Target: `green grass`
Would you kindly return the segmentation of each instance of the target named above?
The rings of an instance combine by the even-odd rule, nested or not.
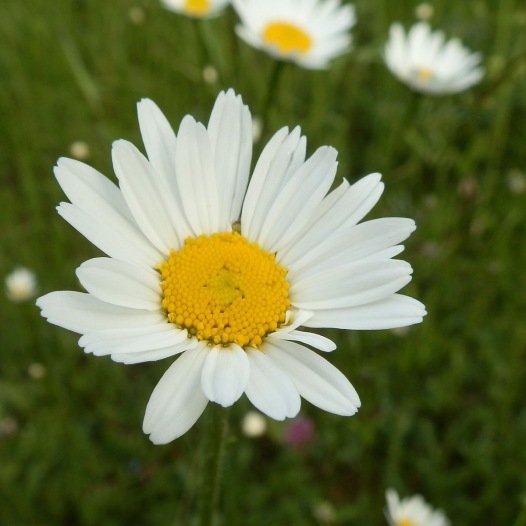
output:
[[[317,424],[314,442],[299,452],[282,445],[283,424],[274,423],[266,438],[251,441],[240,433],[240,420],[250,404],[244,399],[230,411],[231,439],[226,457],[222,524],[231,526],[322,525],[311,510],[325,500],[335,508],[334,525],[383,525],[384,490],[393,486],[404,495],[422,493],[432,504],[445,510],[455,525],[526,525],[526,414],[523,389],[526,384],[525,195],[510,188],[510,177],[526,181],[526,6],[518,0],[436,0],[433,23],[484,53],[488,73],[482,84],[462,95],[433,99],[415,95],[393,78],[382,64],[380,52],[391,21],[412,22],[414,3],[356,0],[359,21],[355,31],[355,51],[337,60],[328,72],[309,72],[287,65],[269,117],[268,134],[284,125],[301,125],[309,141],[309,151],[328,143],[340,151],[339,176],[353,180],[374,170],[383,172],[387,191],[373,214],[415,217],[419,227],[408,243],[404,257],[414,265],[415,276],[406,292],[424,301],[430,312],[423,324],[407,331],[331,332],[340,346],[330,359],[354,382],[364,405],[354,418],[335,417],[304,403],[302,411]],[[122,137],[140,144],[134,104],[145,95],[158,102],[175,127],[186,112],[206,121],[218,90],[234,86],[257,115],[265,97],[273,60],[239,42],[233,33],[234,13],[196,27],[191,21],[163,11],[155,0],[132,3],[122,0],[3,0],[0,18],[0,276],[20,264],[37,271],[41,292],[78,288],[73,269],[98,252],[55,214],[54,207],[63,197],[52,175],[52,167],[75,140],[87,141],[92,152],[88,162],[113,178],[109,154],[111,141]],[[14,304],[1,297],[0,421],[16,422],[18,428],[0,436],[0,525],[192,525],[196,515],[200,483],[201,437],[208,433],[206,417],[186,435],[168,446],[154,447],[141,432],[143,411],[151,391],[170,361],[128,367],[81,353],[73,334],[44,323],[33,304]],[[215,64],[221,75],[217,86],[204,85],[200,73],[205,62]],[[130,5],[142,6],[145,22],[137,26],[127,17]],[[31,363],[43,363],[48,374],[35,380],[27,372]]]

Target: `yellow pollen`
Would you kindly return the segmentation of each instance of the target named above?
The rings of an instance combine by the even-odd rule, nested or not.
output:
[[[185,328],[199,340],[207,340],[213,345],[235,343],[243,347],[259,347],[267,334],[274,331],[285,322],[286,312],[290,304],[289,295],[289,285],[286,279],[287,270],[276,262],[275,256],[249,241],[237,232],[223,232],[208,236],[202,235],[196,238],[187,238],[180,250],[171,252],[168,258],[158,266],[161,275],[162,305],[169,321],[181,328]]]
[[[396,526],[416,526],[414,522],[408,519],[406,519],[404,518],[396,523]]]
[[[211,8],[211,0],[184,0],[184,8],[187,13],[191,15],[198,16],[202,16],[208,14]]]
[[[304,54],[310,51],[313,43],[311,38],[305,31],[298,27],[287,22],[270,22],[265,28],[263,32],[263,39],[265,43],[275,46],[281,54],[286,54],[299,53]]]
[[[419,80],[423,82],[427,82],[432,78],[434,74],[432,70],[430,68],[422,67],[417,70],[417,75]],[[401,525],[404,526],[406,525]]]

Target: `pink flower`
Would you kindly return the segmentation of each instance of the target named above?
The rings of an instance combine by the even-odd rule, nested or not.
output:
[[[284,435],[284,440],[286,444],[292,447],[302,447],[311,442],[314,436],[315,426],[313,420],[307,417],[300,416],[291,421],[285,428]]]

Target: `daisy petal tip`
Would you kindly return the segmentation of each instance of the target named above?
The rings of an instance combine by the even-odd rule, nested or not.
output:
[[[42,310],[44,308],[45,302],[45,298],[49,295],[47,294],[37,298],[35,301],[35,305]]]
[[[178,438],[178,436],[168,437],[164,435],[161,433],[157,433],[154,431],[150,432],[152,433],[144,433],[147,434],[150,441],[155,445],[165,445],[171,442],[177,438]]]
[[[215,348],[209,352],[204,364],[201,374],[201,386],[204,394],[211,402],[215,402],[223,407],[230,407],[239,399],[245,390],[249,377],[249,363],[244,350],[237,346],[232,345],[231,348]]]
[[[66,165],[72,160],[66,157],[62,156],[57,159],[55,166],[54,165],[53,170],[54,175],[58,178],[58,177],[62,170],[66,168]]]
[[[158,107],[156,103],[151,99],[147,97],[143,97],[137,102],[137,106],[140,107],[150,106],[151,107]]]
[[[325,352],[332,352],[337,349],[337,345],[332,340],[328,340],[325,348],[324,349]]]
[[[116,161],[116,156],[122,156],[127,155],[130,150],[130,146],[131,146],[129,142],[123,139],[118,139],[112,142],[111,151],[114,164]]]

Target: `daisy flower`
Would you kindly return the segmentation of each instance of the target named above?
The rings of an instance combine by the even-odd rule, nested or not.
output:
[[[37,279],[35,273],[31,270],[25,267],[17,267],[5,277],[5,292],[8,299],[14,302],[22,302],[35,297],[37,293]]]
[[[336,174],[336,150],[325,145],[306,159],[306,141],[299,128],[278,130],[265,147],[249,179],[252,151],[251,115],[231,89],[218,95],[207,127],[186,115],[176,135],[160,110],[150,99],[138,104],[139,123],[147,157],[128,141],[120,140],[113,144],[112,157],[119,188],[91,167],[72,159],[60,159],[55,169],[56,178],[71,202],[58,205],[59,214],[108,256],[87,260],[76,271],[87,293],[64,291],[47,294],[36,302],[49,322],[81,334],[79,344],[87,352],[128,364],[158,360],[179,355],[156,386],[147,405],[143,428],[154,443],[166,443],[185,433],[197,420],[209,401],[229,407],[245,393],[257,410],[279,421],[298,414],[301,396],[322,409],[340,415],[353,415],[360,405],[358,394],[343,374],[311,348],[327,353],[337,347],[329,338],[299,328],[381,329],[420,323],[426,311],[420,301],[395,293],[412,279],[410,264],[393,258],[404,249],[400,244],[416,227],[411,219],[394,218],[378,219],[358,224],[379,199],[384,187],[376,173],[351,185],[345,180],[328,195]]]
[[[188,16],[196,18],[208,18],[217,15],[228,5],[230,0],[161,0],[163,6],[172,11]]]
[[[440,31],[432,31],[429,25],[424,22],[419,22],[412,27],[406,35],[401,25],[397,22],[391,26],[389,39],[385,47],[384,56],[386,64],[393,74],[416,91],[437,95],[456,93],[465,90],[479,82],[483,76],[483,69],[480,64],[482,58],[480,53],[472,53],[457,39],[452,39],[446,42],[444,34]]]
[[[387,503],[388,507],[387,512],[387,518],[390,526],[450,526],[450,522],[442,511],[433,510],[420,495],[413,496],[401,500],[395,490],[389,489],[386,493]]]
[[[332,58],[343,53],[349,49],[351,42],[350,30],[355,23],[354,7],[349,4],[342,6],[339,0],[268,0],[264,2],[260,0],[232,0],[232,5],[236,10],[242,22],[236,29],[238,35],[250,45],[266,51],[278,59],[295,62],[303,67],[311,69],[325,69]]]

